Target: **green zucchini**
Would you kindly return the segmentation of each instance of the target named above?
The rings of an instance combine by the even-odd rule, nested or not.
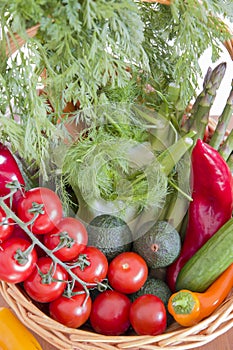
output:
[[[193,255],[183,267],[178,275],[176,283],[176,290],[187,289],[192,291],[201,292],[205,291],[214,281],[233,261],[233,218],[231,218]]]

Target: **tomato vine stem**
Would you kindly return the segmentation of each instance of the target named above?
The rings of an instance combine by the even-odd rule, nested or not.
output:
[[[11,189],[9,194],[3,197],[0,197],[0,205],[3,209],[8,217],[10,218],[28,235],[32,242],[33,247],[36,245],[42,249],[53,261],[55,264],[59,264],[62,268],[63,267],[72,279],[72,281],[76,281],[81,284],[86,294],[86,298],[85,300],[89,297],[90,293],[88,287],[90,284],[84,281],[75,274],[72,270],[73,266],[66,263],[57,258],[53,251],[46,247],[32,232],[29,228],[29,226],[32,226],[34,221],[35,221],[39,214],[38,212],[34,211],[33,214],[34,215],[33,219],[26,223],[21,220],[12,210],[5,202],[5,200],[12,197],[16,191],[15,187]],[[38,209],[41,210],[41,209],[38,205]],[[88,266],[88,262],[86,265]],[[35,209],[35,202],[34,207]]]

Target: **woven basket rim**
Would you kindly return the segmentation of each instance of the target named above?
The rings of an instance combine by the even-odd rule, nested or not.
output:
[[[55,321],[40,310],[20,288],[16,285],[0,281],[0,292],[4,299],[24,325],[37,334],[46,341],[58,349],[63,350],[122,350],[126,349],[133,350],[161,349],[168,350],[187,350],[202,346],[212,341],[233,327],[233,288],[230,294],[215,312],[201,322],[194,326],[185,328],[180,326],[175,322],[162,334],[157,336],[147,336],[127,335],[111,337],[98,334],[93,331],[69,328]],[[6,54],[10,56],[21,47],[25,44],[25,39],[16,34],[14,38],[10,37]],[[233,61],[233,34],[231,39],[227,40],[223,43]],[[35,36],[41,24],[36,25],[27,29],[27,34],[30,39]],[[171,5],[171,0],[141,0],[142,2],[155,3],[160,3],[166,5]]]
[[[169,326],[165,333],[155,336],[128,335],[116,336],[105,336],[90,330],[74,329],[65,326],[52,319],[36,306],[24,292],[16,285],[0,281],[0,292],[7,303],[25,326],[58,349],[63,350],[72,350],[76,349],[85,350],[123,350],[127,349],[132,350],[154,349],[175,350],[187,350],[207,344],[226,332],[233,327],[233,290],[217,310],[210,316],[194,326],[185,328],[180,326],[175,322]]]

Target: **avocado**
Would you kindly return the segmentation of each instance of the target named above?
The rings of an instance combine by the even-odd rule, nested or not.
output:
[[[123,252],[131,250],[132,242],[132,234],[130,229],[124,220],[120,218],[113,215],[107,214],[104,214],[97,216],[87,225],[88,239],[88,244],[96,247],[102,251],[106,256],[110,262],[114,257]]]
[[[144,258],[149,268],[153,269],[158,268],[165,267],[171,264],[178,256],[180,252],[181,246],[181,242],[180,235],[172,225],[165,221],[158,221],[145,233],[141,235],[137,235],[138,238],[133,242],[133,250]]]
[[[130,299],[133,301],[140,296],[146,294],[151,294],[155,295],[161,299],[165,305],[166,307],[169,299],[172,294],[172,293],[165,281],[155,278],[151,276],[149,276],[144,284],[140,289],[140,290],[130,295]]]

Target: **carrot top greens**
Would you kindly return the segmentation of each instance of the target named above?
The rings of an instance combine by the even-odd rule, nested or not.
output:
[[[227,18],[232,21],[233,5],[231,1],[193,0],[188,1],[178,0],[173,1],[171,6],[128,0],[111,1],[107,0],[62,0],[37,0],[0,0],[0,22],[1,30],[0,53],[0,134],[2,139],[11,142],[12,148],[28,161],[40,166],[43,172],[41,161],[49,152],[49,141],[59,138],[59,131],[56,125],[67,102],[71,101],[81,109],[95,105],[122,102],[133,102],[145,103],[158,112],[165,103],[171,115],[187,106],[190,100],[194,96],[200,70],[198,59],[207,47],[212,47],[213,59],[217,58],[220,52],[219,43],[230,37],[227,26],[219,18]],[[15,53],[11,55],[10,39],[16,43],[14,37],[15,32],[26,40],[27,51],[21,48]],[[170,85],[177,87],[178,95],[176,101],[172,103],[168,98]],[[39,23],[40,27],[34,38],[27,38],[26,30]],[[44,94],[38,94],[38,81],[44,89]],[[80,113],[75,114],[78,123],[80,119]],[[46,78],[41,77],[46,69]],[[7,53],[11,56],[10,61]]]

